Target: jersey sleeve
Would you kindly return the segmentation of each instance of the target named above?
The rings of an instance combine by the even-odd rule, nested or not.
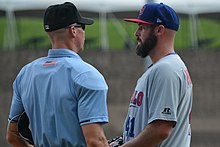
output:
[[[17,122],[19,118],[19,117],[22,113],[23,111],[24,113],[24,108],[22,102],[20,94],[20,83],[22,76],[23,70],[25,69],[22,69],[18,75],[13,83],[13,95],[10,109],[8,121],[11,122]]]
[[[83,73],[77,80],[76,87],[76,92],[78,99],[78,113],[80,125],[99,122],[97,123],[107,123],[108,121],[107,102],[107,93],[108,87],[103,77],[100,73],[92,71],[88,71],[90,72]]]
[[[150,90],[149,97],[149,105],[148,103],[149,111],[149,119],[148,123],[150,123],[156,120],[164,120],[177,122],[177,110],[179,98],[180,92],[179,94],[180,84],[180,80],[177,72],[166,66],[160,66],[162,67],[156,69],[154,74],[152,74],[150,78],[152,84],[153,85],[149,86]]]

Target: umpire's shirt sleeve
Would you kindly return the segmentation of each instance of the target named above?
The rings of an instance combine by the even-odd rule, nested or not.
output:
[[[103,76],[97,71],[96,70],[92,70],[84,73],[80,75],[77,79],[75,85],[76,89],[76,94],[78,98],[78,114],[80,125],[88,124],[93,123],[107,123],[108,121],[107,102],[107,95],[108,87],[105,81]]]
[[[11,106],[8,120],[10,122],[17,122],[19,118],[19,117],[22,113],[23,111],[24,113],[24,108],[23,106],[21,97],[20,92],[21,88],[21,84],[20,84],[22,76],[24,72],[25,68],[23,68],[19,73],[16,78],[14,82],[13,83],[13,94]]]

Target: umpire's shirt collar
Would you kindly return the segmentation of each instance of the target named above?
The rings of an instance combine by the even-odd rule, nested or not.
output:
[[[48,57],[51,58],[67,57],[71,57],[80,58],[81,60],[81,57],[75,52],[71,50],[63,48],[59,48],[61,49],[50,49],[48,52]]]

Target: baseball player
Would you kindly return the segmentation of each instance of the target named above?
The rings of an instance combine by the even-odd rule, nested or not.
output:
[[[192,102],[192,82],[187,68],[181,58],[174,50],[174,41],[175,35],[179,28],[179,19],[175,11],[170,7],[162,3],[148,3],[143,6],[139,13],[138,18],[134,19],[128,18],[124,19],[125,21],[137,23],[138,27],[135,33],[138,42],[136,48],[137,55],[144,57],[149,55],[153,63],[144,74],[140,77],[138,81],[132,97],[131,98],[127,118],[125,119],[123,137],[124,143],[121,147],[189,147],[191,138],[191,127],[190,129]]]
[[[9,123],[7,137],[9,143],[15,147],[21,146],[25,147],[29,145],[20,137],[18,130],[18,120],[21,114],[25,111],[26,112],[25,123],[29,120],[31,133],[34,146],[39,147],[89,147],[93,146],[102,147],[107,147],[108,143],[103,130],[102,125],[108,122],[108,116],[106,100],[108,87],[103,77],[99,71],[81,59],[78,53],[83,51],[85,36],[85,25],[89,25],[93,24],[93,20],[81,16],[74,4],[67,2],[66,3],[49,6],[46,10],[44,16],[44,28],[50,38],[52,45],[52,49],[49,49],[48,56],[37,59],[23,67],[16,78],[13,84],[13,97],[9,117]]]

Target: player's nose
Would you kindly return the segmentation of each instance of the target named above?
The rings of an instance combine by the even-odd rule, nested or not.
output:
[[[139,29],[137,29],[134,34],[136,37],[139,37],[139,33],[140,34],[138,30]]]

